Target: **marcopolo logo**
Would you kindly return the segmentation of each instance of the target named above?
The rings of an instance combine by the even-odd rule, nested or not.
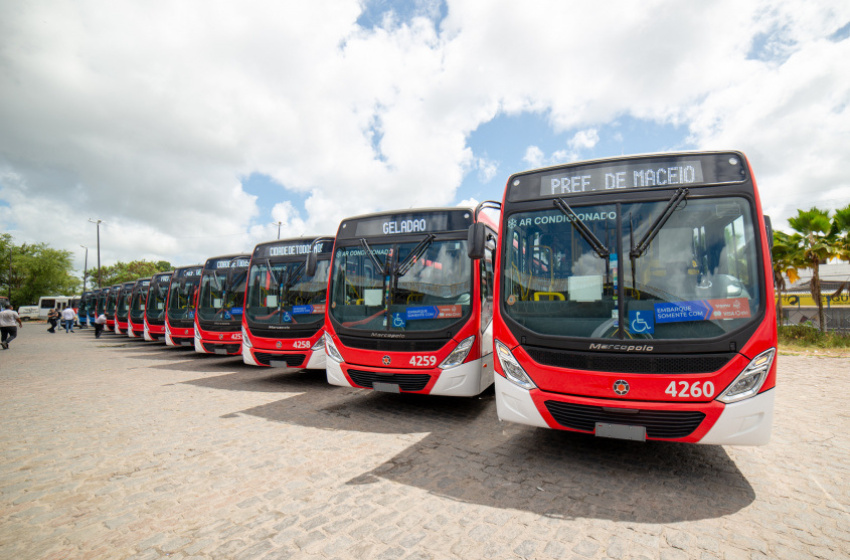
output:
[[[649,352],[653,351],[654,346],[642,345],[610,344],[599,344],[593,343],[589,345],[589,350],[609,350],[631,352]]]

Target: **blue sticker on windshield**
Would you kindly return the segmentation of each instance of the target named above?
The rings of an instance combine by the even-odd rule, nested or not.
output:
[[[696,301],[688,301],[669,303],[659,303],[654,305],[655,317],[655,323],[666,323],[708,320],[711,317],[713,310],[710,304],[705,300],[698,300]]]
[[[401,313],[392,313],[392,327],[399,328],[404,328],[406,325],[406,321],[404,315]]]
[[[655,319],[651,310],[640,310],[638,311],[629,311],[629,332],[636,334],[654,334]]]
[[[293,315],[313,314],[313,305],[294,305],[291,312]]]

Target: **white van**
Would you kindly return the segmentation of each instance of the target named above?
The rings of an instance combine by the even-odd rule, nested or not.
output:
[[[30,306],[21,306],[17,311],[21,321],[32,320],[39,320],[39,307],[36,305],[32,305]]]
[[[46,319],[50,309],[55,309],[60,312],[67,307],[71,298],[67,296],[44,296],[39,298],[38,306],[39,310],[39,319]]]

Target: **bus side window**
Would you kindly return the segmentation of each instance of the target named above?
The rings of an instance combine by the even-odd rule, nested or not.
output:
[[[485,246],[484,257],[480,261],[481,310],[481,331],[483,332],[490,323],[493,315],[494,269],[494,249]]]

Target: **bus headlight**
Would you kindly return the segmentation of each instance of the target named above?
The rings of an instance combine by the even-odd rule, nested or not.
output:
[[[248,348],[252,348],[252,344],[247,332],[244,326],[242,328],[242,342],[243,346]]]
[[[747,399],[757,394],[761,388],[770,370],[776,351],[773,347],[754,358],[746,368],[738,376],[716,399],[727,404]]]
[[[330,336],[326,334],[324,336],[325,348],[327,356],[336,362],[341,363],[344,361],[340,353],[334,344]]]
[[[473,336],[467,338],[460,342],[456,347],[438,367],[441,369],[447,369],[461,365],[468,355],[476,338],[474,334]]]
[[[319,337],[315,344],[312,346],[311,350],[312,352],[316,352],[320,351],[324,348],[325,342],[324,337],[325,339],[325,335],[323,333],[323,335]]]
[[[514,357],[508,347],[496,339],[495,343],[497,355],[501,366],[508,380],[509,380],[523,388],[529,390],[536,388],[535,384]]]

